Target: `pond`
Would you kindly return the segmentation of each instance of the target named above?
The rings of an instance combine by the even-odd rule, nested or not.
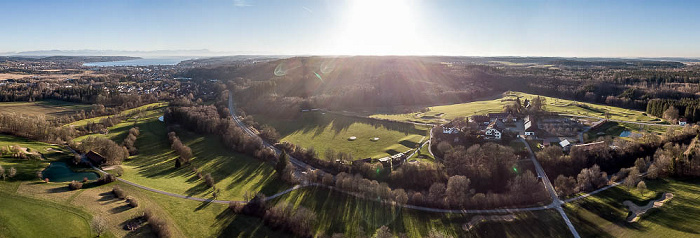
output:
[[[71,170],[66,163],[62,162],[51,162],[50,164],[42,173],[43,178],[48,178],[50,182],[67,182],[75,180],[78,181],[82,181],[86,176],[90,180],[94,180],[99,177],[97,173],[93,172],[82,172],[76,173]]]

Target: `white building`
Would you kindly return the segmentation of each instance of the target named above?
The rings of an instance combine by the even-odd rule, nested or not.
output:
[[[492,127],[491,128],[487,128],[484,133],[485,134],[487,138],[491,138],[499,140],[501,139],[502,133],[496,129]]]
[[[459,129],[451,127],[449,128],[443,127],[443,134],[458,134],[460,132]]]

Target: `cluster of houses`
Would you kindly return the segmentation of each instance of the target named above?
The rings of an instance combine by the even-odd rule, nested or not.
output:
[[[469,118],[469,122],[477,126],[477,130],[479,131],[479,137],[488,140],[501,140],[503,133],[506,129],[508,124],[512,124],[518,121],[518,119],[515,115],[508,113],[490,113],[486,115],[474,115]],[[450,127],[443,127],[443,134],[457,134],[461,132],[460,128]],[[535,126],[534,128],[530,128],[532,131],[532,135],[534,135]],[[526,121],[530,121],[529,116],[528,116]]]

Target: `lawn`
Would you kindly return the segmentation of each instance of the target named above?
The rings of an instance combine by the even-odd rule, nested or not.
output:
[[[69,102],[54,100],[43,100],[45,101],[25,102],[0,102],[0,112],[15,113],[32,116],[46,116],[50,117],[67,115],[75,113],[81,110],[88,110],[91,106],[87,104],[78,104]]]
[[[285,237],[289,235],[277,231],[274,231],[264,225],[264,223],[258,218],[232,214],[227,208],[229,204],[222,204],[201,202],[172,197],[143,190],[136,188],[130,187],[126,190],[131,194],[137,194],[147,196],[147,199],[158,204],[159,208],[166,212],[186,237]]]
[[[424,113],[392,114],[379,114],[373,115],[370,117],[402,121],[409,121],[425,123],[443,123],[458,117],[465,117],[473,115],[480,115],[489,113],[502,112],[503,106],[509,104],[516,96],[521,98],[521,101],[538,97],[536,95],[519,92],[508,92],[501,98],[492,100],[480,101],[459,104],[445,105],[429,107],[429,111]],[[644,112],[616,107],[549,97],[542,96],[546,99],[546,110],[559,113],[604,118],[607,111],[613,120],[619,120],[645,122],[661,122],[661,120],[647,115]]]
[[[587,132],[586,133],[587,141],[593,141],[599,137],[608,136],[616,137],[620,137],[622,132],[627,131],[637,134],[645,133],[658,134],[662,134],[666,132],[669,127],[661,126],[657,126],[641,125],[637,124],[616,122],[612,121],[609,121],[598,127]],[[632,137],[622,137],[629,139],[635,139]]]
[[[584,236],[615,237],[697,237],[700,233],[700,184],[700,180],[678,180],[669,179],[661,180],[646,181],[649,191],[643,195],[635,189],[631,190],[620,186],[605,191],[593,196],[566,205],[566,211],[578,231]],[[651,200],[659,198],[665,192],[672,192],[675,196],[662,207],[649,210],[638,223],[627,223],[625,219],[628,215],[628,208],[622,204],[625,200],[630,200],[639,205],[645,205]]]
[[[313,147],[323,159],[328,148],[338,152],[350,153],[356,158],[379,158],[404,152],[417,147],[422,140],[426,140],[429,132],[427,126],[419,126],[407,123],[389,122],[377,120],[339,115],[330,113],[309,112],[303,114],[300,118],[292,120],[277,120],[260,116],[254,116],[257,122],[275,127],[282,137],[280,141],[287,141],[308,148]],[[379,141],[371,141],[375,137],[379,137]],[[348,138],[357,137],[354,141]]]
[[[372,201],[359,199],[323,188],[305,188],[280,197],[273,202],[284,201],[312,209],[317,214],[317,222],[316,233],[330,235],[337,233],[343,233],[348,237],[358,236],[358,228],[362,228],[368,235],[373,234],[376,229],[384,225],[390,228],[395,234],[404,233],[409,237],[426,237],[429,231],[434,230],[457,237],[518,237],[522,236],[535,237],[566,237],[570,236],[568,229],[557,212],[552,210],[544,211],[517,213],[517,219],[512,222],[483,222],[470,231],[463,230],[462,225],[470,221],[473,215],[433,213],[404,209]]]
[[[7,171],[13,166],[17,171],[17,175],[11,180],[32,180],[37,179],[36,172],[42,170],[48,166],[51,161],[72,159],[72,155],[63,148],[55,145],[51,145],[46,143],[29,140],[23,138],[0,134],[0,147],[17,146],[28,149],[29,153],[41,153],[46,160],[27,160],[8,157],[0,155],[0,163]]]
[[[162,114],[162,108],[148,111],[141,117],[137,119],[131,118],[109,129],[109,133],[105,136],[119,143],[124,139],[129,129],[135,126],[139,127],[141,133],[136,142],[139,153],[123,163],[124,174],[122,178],[145,186],[174,193],[206,198],[212,196],[212,189],[207,188],[201,179],[187,166],[178,169],[174,168],[176,156],[170,147],[165,123],[159,121],[158,117]],[[191,164],[201,170],[203,174],[211,173],[216,182],[216,187],[222,191],[218,195],[218,199],[241,200],[246,192],[262,192],[266,194],[272,194],[287,188],[286,184],[277,178],[273,167],[249,156],[228,150],[216,136],[196,134],[179,128],[174,129],[184,144],[188,145],[193,150],[194,158]]]
[[[142,106],[136,108],[128,109],[118,114],[123,115],[127,115],[139,110],[145,110],[151,107],[155,107],[159,109],[167,106],[167,103],[163,102],[158,102],[160,103],[153,103]],[[99,122],[100,119],[105,118],[110,116],[99,116],[101,117],[97,117],[85,119],[78,121],[73,122],[68,125],[77,126],[83,126],[87,124],[89,122]],[[140,116],[145,116],[147,117],[149,115],[142,115]],[[152,110],[147,110],[150,111],[154,111]]]
[[[3,192],[0,192],[0,237],[85,237],[89,237],[93,235],[90,229],[89,222],[92,216],[78,209],[56,203],[18,196]]]

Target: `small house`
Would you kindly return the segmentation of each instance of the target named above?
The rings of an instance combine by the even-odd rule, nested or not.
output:
[[[461,131],[459,129],[452,127],[443,127],[443,134],[457,134]]]
[[[106,159],[101,155],[93,151],[89,151],[89,152],[85,154],[85,156],[92,165],[96,166],[100,166],[106,162]]]
[[[678,122],[678,125],[684,126],[687,125],[687,119],[685,118],[680,118]]]
[[[487,139],[493,139],[500,140],[502,136],[502,133],[496,129],[494,128],[487,128],[484,133]]]

